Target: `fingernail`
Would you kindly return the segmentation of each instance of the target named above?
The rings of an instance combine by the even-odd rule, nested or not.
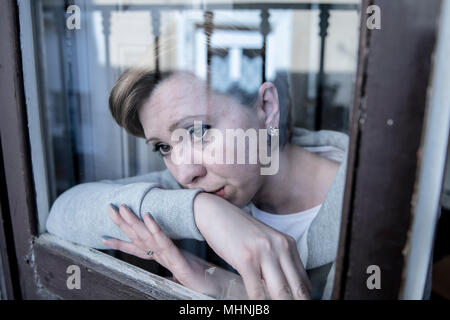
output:
[[[121,204],[121,207],[126,208],[124,209],[128,209],[127,210],[132,212],[132,210],[125,204]]]
[[[111,203],[110,202],[110,206],[116,211],[118,211],[119,210],[117,206]]]

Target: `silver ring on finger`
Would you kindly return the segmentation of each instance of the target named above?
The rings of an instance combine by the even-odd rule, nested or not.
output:
[[[155,253],[151,250],[147,250],[146,253],[148,256],[151,256]]]

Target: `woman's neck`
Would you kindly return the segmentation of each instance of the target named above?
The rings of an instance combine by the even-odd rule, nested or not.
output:
[[[299,212],[317,206],[323,202],[339,167],[338,163],[316,155],[306,150],[292,144],[287,144],[280,152],[279,172],[276,175],[264,176],[264,180],[262,185],[252,200],[255,205],[262,210],[277,214],[283,214]]]

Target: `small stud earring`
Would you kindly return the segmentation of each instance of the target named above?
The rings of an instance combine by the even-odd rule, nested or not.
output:
[[[279,129],[277,127],[271,126],[269,128],[269,135],[272,136],[278,136],[279,134]]]

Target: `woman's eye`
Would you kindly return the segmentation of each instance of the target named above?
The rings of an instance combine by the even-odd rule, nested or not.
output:
[[[202,125],[200,126],[193,126],[187,129],[190,135],[190,136],[196,140],[200,140],[203,139],[207,131],[207,130],[211,128],[211,126],[207,125]]]
[[[167,155],[170,151],[171,150],[171,146],[166,144],[156,144],[154,147],[153,151],[156,152],[158,152],[163,156]]]

